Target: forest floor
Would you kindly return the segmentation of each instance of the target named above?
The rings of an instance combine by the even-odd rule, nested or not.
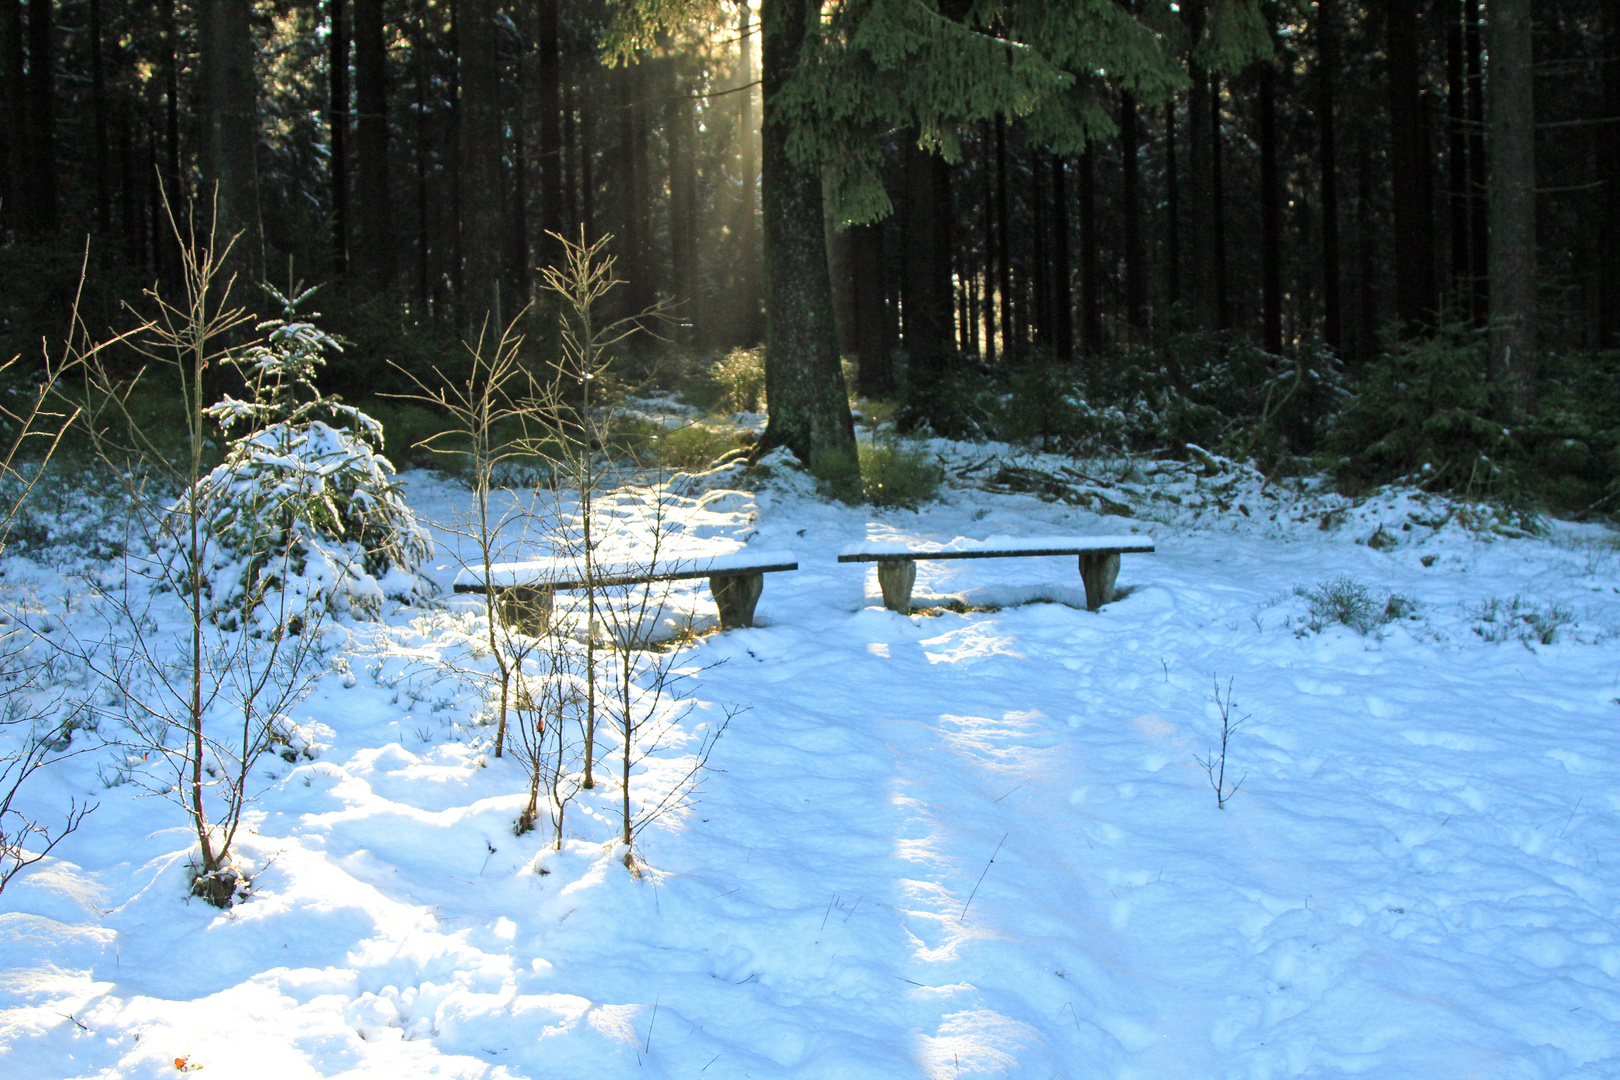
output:
[[[457,601],[340,627],[347,641],[297,714],[312,757],[268,760],[241,853],[259,871],[251,898],[227,913],[185,897],[191,840],[179,809],[108,772],[111,747],[67,759],[29,793],[38,808],[85,796],[101,803],[84,827],[0,896],[0,1072],[11,1080],[169,1076],[179,1069],[244,1076],[812,1078],[1101,1077],[1620,1077],[1620,547],[1600,528],[1556,522],[1535,536],[1488,510],[1405,491],[1353,502],[1312,483],[1266,481],[1229,463],[1081,462],[936,442],[951,479],[940,500],[912,512],[830,504],[780,459],[768,481],[718,473],[682,502],[683,528],[720,545],[794,549],[801,569],[767,576],[756,628],[701,634],[680,654],[692,727],[743,708],[714,747],[699,801],[642,832],[643,876],[627,873],[613,844],[618,789],[604,784],[572,808],[562,851],[549,851],[546,830],[513,835],[527,782],[516,758],[494,759],[476,692],[437,665],[466,642],[474,611]],[[873,567],[834,561],[851,541],[1134,532],[1152,535],[1157,554],[1124,556],[1120,600],[1090,614],[1071,558],[921,562],[910,617],[882,608]],[[1222,811],[1198,758],[1219,745],[1219,695],[1237,718],[1226,778],[1243,782]],[[466,505],[464,487],[418,472],[405,478],[417,512],[444,521]],[[51,597],[72,589],[71,567],[8,559],[4,577]],[[444,532],[433,574],[447,591],[458,551]],[[714,614],[702,584],[682,594],[701,631]],[[692,746],[671,738],[661,760],[677,762]]]

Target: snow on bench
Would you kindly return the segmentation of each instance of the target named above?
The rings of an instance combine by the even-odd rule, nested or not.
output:
[[[796,553],[784,550],[756,550],[745,548],[729,552],[696,552],[686,549],[651,561],[611,560],[596,563],[588,575],[581,559],[568,555],[492,564],[486,578],[483,567],[463,567],[453,583],[455,593],[496,594],[501,598],[503,615],[514,624],[536,633],[544,630],[551,616],[554,592],[581,589],[593,584],[599,588],[701,578],[707,578],[724,628],[752,626],[756,604],[763,588],[763,573],[798,569]]]
[[[1152,553],[1156,550],[1151,537],[1138,535],[1093,536],[1050,536],[1017,538],[1001,536],[980,540],[960,537],[947,543],[920,541],[865,541],[845,546],[837,558],[839,562],[876,562],[886,608],[908,614],[917,560],[1020,557],[1067,555],[1078,556],[1080,574],[1085,587],[1088,610],[1094,611],[1113,600],[1121,553]]]

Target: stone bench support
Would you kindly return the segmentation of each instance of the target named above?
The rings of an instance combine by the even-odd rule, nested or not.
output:
[[[981,548],[899,551],[878,549],[869,551],[847,550],[837,558],[842,562],[876,562],[885,607],[903,614],[910,612],[910,599],[916,576],[916,563],[923,560],[1071,555],[1078,556],[1078,569],[1086,592],[1087,610],[1094,611],[1115,600],[1121,553],[1153,553],[1155,548],[1150,538],[1118,537],[1100,541],[1083,538],[1026,549],[1011,547],[1003,549]]]

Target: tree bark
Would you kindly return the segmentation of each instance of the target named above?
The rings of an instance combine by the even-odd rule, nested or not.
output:
[[[1344,344],[1337,149],[1336,104],[1339,60],[1336,0],[1319,0],[1317,30],[1318,58],[1317,70],[1318,80],[1317,119],[1320,162],[1320,192],[1322,223],[1323,339],[1330,349],[1340,352]]]
[[[763,128],[755,123],[753,89],[738,91],[738,136],[740,147],[740,198],[737,210],[737,230],[741,269],[737,276],[741,317],[738,329],[743,342],[750,345],[760,341],[766,332],[761,323],[761,297],[758,285],[760,278],[756,271],[762,264],[760,245],[760,193],[755,186],[764,182],[755,152],[756,130],[763,139]],[[740,75],[739,86],[754,80],[754,38],[751,26],[751,12],[747,0],[738,0],[738,11]]]
[[[199,202],[214,200],[215,225],[221,238],[239,235],[231,257],[255,278],[262,275],[263,240],[258,211],[256,80],[253,68],[254,46],[251,28],[252,4],[247,0],[205,0],[198,13],[202,74],[202,144],[199,162],[205,189]]]
[[[666,132],[670,158],[669,227],[673,298],[680,307],[677,314],[684,324],[690,325],[695,321],[694,308],[697,298],[697,170],[694,144],[697,133],[692,99],[671,68],[673,91],[666,119]]]
[[[112,215],[108,144],[108,105],[105,81],[103,46],[102,0],[89,0],[89,35],[90,39],[93,128],[93,147],[96,202],[95,227],[102,236],[110,234],[112,227]]]
[[[1071,267],[1070,227],[1065,177],[1066,168],[1063,156],[1053,155],[1051,165],[1053,259],[1052,264],[1052,316],[1054,357],[1061,363],[1071,363],[1074,358],[1074,339]],[[1091,151],[1088,146],[1084,156],[1091,158]],[[1088,167],[1086,173],[1094,171]]]
[[[1100,311],[1100,267],[1096,194],[1096,178],[1095,157],[1092,145],[1088,144],[1078,161],[1079,214],[1080,218],[1081,332],[1084,349],[1088,356],[1097,357],[1103,349]]]
[[[992,174],[994,161],[992,128],[987,121],[981,130],[980,145],[980,170],[982,181],[982,228],[983,262],[981,307],[983,323],[984,358],[989,364],[997,360],[996,317],[997,274],[995,192]]]
[[[1146,328],[1146,307],[1143,246],[1141,226],[1140,141],[1140,126],[1138,108],[1134,95],[1127,91],[1120,95],[1120,127],[1122,162],[1122,212],[1125,250],[1125,311],[1127,323],[1135,330]]]
[[[1355,222],[1357,237],[1358,289],[1358,309],[1357,358],[1364,362],[1370,360],[1378,350],[1376,337],[1378,321],[1372,212],[1373,181],[1371,156],[1367,135],[1364,131],[1358,140],[1357,153],[1357,193],[1355,211]]]
[[[5,114],[5,150],[3,187],[0,192],[4,199],[4,228],[20,232],[30,231],[31,225],[24,207],[28,203],[32,177],[30,168],[27,87],[23,21],[21,15],[23,0],[0,0],[0,64],[4,65],[0,77],[0,86]]]
[[[1605,6],[1604,47],[1604,117],[1609,118],[1600,141],[1600,170],[1606,183],[1605,202],[1605,224],[1599,304],[1599,334],[1600,348],[1620,348],[1620,123],[1611,118],[1620,117],[1620,3]]]
[[[951,320],[949,290],[939,288],[948,273],[949,255],[943,244],[939,221],[940,201],[945,198],[939,158],[916,145],[915,131],[903,134],[906,185],[905,198],[905,263],[903,339],[908,359],[907,379],[912,399],[926,409],[932,407],[949,348]]]
[[[460,81],[459,132],[461,294],[458,298],[465,326],[474,340],[485,327],[496,332],[501,313],[499,285],[503,246],[502,235],[501,130],[498,103],[498,58],[494,0],[459,0],[456,23]]]
[[[763,61],[762,188],[767,313],[766,368],[769,420],[762,447],[786,446],[808,464],[830,455],[855,455],[854,433],[841,366],[836,351],[822,219],[823,203],[820,173],[794,163],[787,153],[788,123],[776,116],[774,98],[801,63],[810,18],[819,18],[819,9],[805,0],[762,0]]]
[[[328,0],[329,80],[329,99],[328,118],[330,146],[330,172],[332,187],[333,271],[340,276],[348,273],[349,199],[347,162],[347,132],[349,121],[349,31],[344,15],[344,0]]]
[[[1447,140],[1447,209],[1450,287],[1447,296],[1447,306],[1459,305],[1465,309],[1471,298],[1469,241],[1467,100],[1461,1],[1443,0],[1439,8],[1445,27],[1447,89],[1446,100]]]
[[[1420,66],[1417,8],[1410,0],[1388,0],[1386,18],[1386,46],[1388,55],[1395,277],[1397,315],[1408,335],[1432,324],[1437,306],[1434,276],[1432,219],[1425,206],[1425,177],[1430,164],[1425,153],[1425,123],[1419,82]]]
[[[1500,414],[1510,423],[1521,422],[1535,411],[1536,345],[1536,227],[1532,45],[1533,23],[1530,0],[1493,0],[1489,30],[1490,81],[1490,315],[1489,332],[1492,380]]]
[[[375,289],[386,289],[392,284],[395,274],[390,173],[390,135],[387,94],[387,67],[383,0],[354,0],[354,43],[358,177],[356,192],[359,212],[361,267],[364,277]]]
[[[1469,219],[1473,323],[1482,329],[1488,322],[1490,279],[1488,260],[1489,243],[1486,136],[1484,102],[1483,46],[1479,0],[1464,0],[1465,58],[1468,106],[1469,154]]]
[[[535,38],[536,74],[535,107],[538,114],[540,210],[539,262],[546,266],[558,266],[562,252],[561,245],[551,234],[563,234],[567,214],[565,208],[565,165],[562,111],[559,0],[539,0],[536,6],[537,21]],[[682,122],[682,114],[676,114],[676,123]],[[685,116],[691,114],[689,101]]]
[[[1258,124],[1260,149],[1262,300],[1262,336],[1264,349],[1274,355],[1282,352],[1281,205],[1278,163],[1275,101],[1277,72],[1273,63],[1268,59],[1260,62],[1258,74]]]
[[[32,167],[29,197],[26,203],[30,232],[38,236],[54,233],[59,225],[58,192],[56,168],[55,107],[55,67],[53,41],[53,6],[51,0],[29,0],[28,19],[28,92],[29,158]]]
[[[1189,315],[1193,326],[1201,330],[1215,329],[1220,323],[1217,248],[1217,215],[1215,211],[1214,167],[1212,153],[1216,136],[1210,123],[1219,107],[1211,98],[1209,72],[1201,66],[1190,62],[1189,123],[1189,206],[1191,249],[1191,299]],[[1201,0],[1193,0],[1182,7],[1194,42],[1201,36],[1204,16]]]
[[[1212,263],[1215,315],[1215,327],[1223,331],[1231,327],[1231,318],[1229,298],[1227,233],[1226,224],[1224,170],[1224,139],[1222,121],[1222,95],[1219,75],[1212,75],[1210,79],[1210,164],[1214,245]]]
[[[1177,113],[1177,101],[1173,97],[1164,107],[1166,190],[1166,246],[1165,259],[1167,274],[1167,290],[1169,303],[1173,307],[1181,302],[1181,224],[1179,171],[1176,147]]]
[[[1049,233],[1048,212],[1049,205],[1046,191],[1044,154],[1036,147],[1028,146],[1029,161],[1032,250],[1030,282],[1031,286],[1030,308],[1037,342],[1051,349],[1052,339],[1050,262],[1048,248]]]
[[[1013,359],[1022,356],[1022,343],[1017,339],[1013,317],[1012,277],[1009,230],[1009,208],[1005,119],[998,113],[995,120],[996,222],[996,258],[1000,307],[1001,340],[1004,359]]]

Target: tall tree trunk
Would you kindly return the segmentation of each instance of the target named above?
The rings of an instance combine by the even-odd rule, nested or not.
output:
[[[1535,411],[1536,347],[1536,229],[1533,85],[1533,21],[1530,0],[1493,0],[1489,27],[1491,184],[1490,191],[1490,345],[1492,378],[1500,412],[1508,422],[1519,422]]]
[[[1141,192],[1139,158],[1140,148],[1140,126],[1137,102],[1134,95],[1127,91],[1120,95],[1120,127],[1122,162],[1122,212],[1125,250],[1125,311],[1127,323],[1136,331],[1146,327],[1146,306],[1143,243],[1141,225]]]
[[[3,95],[6,152],[0,197],[4,199],[4,228],[24,233],[32,228],[24,207],[30,202],[31,180],[26,69],[23,22],[21,16],[23,0],[0,0],[0,81],[0,91]]]
[[[596,192],[595,157],[595,114],[590,105],[591,95],[587,94],[586,100],[581,102],[579,114],[579,166],[581,199],[579,223],[590,243],[598,237],[595,208]]]
[[[111,234],[112,214],[108,145],[108,105],[104,71],[103,42],[102,0],[89,0],[89,23],[93,128],[93,147],[96,200],[96,230],[103,235]]]
[[[536,74],[535,108],[538,113],[538,154],[541,214],[540,220],[539,257],[541,265],[557,266],[561,258],[561,245],[551,234],[563,235],[568,214],[565,205],[565,181],[566,165],[562,116],[562,69],[560,47],[559,0],[538,0],[536,6],[537,22],[535,38]]]
[[[1432,217],[1425,208],[1425,182],[1430,163],[1425,152],[1425,119],[1419,84],[1420,66],[1417,6],[1407,0],[1388,0],[1386,22],[1391,130],[1392,199],[1394,215],[1394,254],[1397,315],[1408,334],[1432,324],[1437,304],[1434,275]]]
[[[1178,305],[1181,300],[1181,224],[1179,171],[1176,147],[1177,113],[1177,101],[1173,97],[1164,107],[1166,190],[1166,249],[1167,289],[1170,306]]]
[[[1190,62],[1189,125],[1189,190],[1191,296],[1190,311],[1192,325],[1201,330],[1215,329],[1220,323],[1217,248],[1217,221],[1212,150],[1215,144],[1211,121],[1220,105],[1211,99],[1209,72],[1199,64]],[[1181,7],[1195,42],[1201,37],[1204,13],[1202,0],[1192,0]]]
[[[510,117],[503,116],[503,128],[510,130],[510,155],[512,164],[509,189],[510,204],[505,230],[508,243],[507,265],[503,295],[511,297],[510,313],[514,315],[523,308],[530,294],[529,269],[533,258],[529,221],[530,194],[529,189],[531,163],[528,146],[528,92],[533,81],[528,46],[531,35],[527,31],[526,11],[522,7],[509,12],[507,26],[515,30],[513,45],[515,49],[511,64]]]
[[[1355,219],[1358,251],[1358,323],[1357,350],[1358,360],[1365,362],[1371,359],[1377,351],[1377,332],[1378,320],[1376,291],[1372,203],[1373,182],[1371,157],[1367,135],[1364,131],[1358,140],[1357,155],[1357,191]]]
[[[1210,162],[1214,245],[1213,258],[1215,326],[1223,331],[1231,327],[1228,273],[1228,261],[1224,174],[1224,139],[1222,121],[1222,95],[1220,77],[1213,74],[1210,79]]]
[[[134,121],[127,99],[121,97],[116,108],[115,126],[117,131],[120,209],[119,218],[126,265],[144,270],[144,222],[139,210],[140,203],[136,178],[134,138]]]
[[[1606,182],[1605,203],[1606,214],[1599,299],[1599,341],[1602,348],[1620,348],[1620,123],[1611,118],[1620,117],[1620,3],[1605,6],[1604,47],[1604,117],[1611,119],[1605,124],[1600,143],[1601,150],[1600,169]]]
[[[911,399],[926,410],[933,406],[950,343],[951,301],[949,290],[939,288],[949,271],[949,254],[942,243],[938,220],[941,200],[947,198],[942,186],[938,158],[917,145],[914,131],[902,135],[906,184],[905,197],[905,258],[903,338],[908,360],[908,382]]]
[[[499,70],[494,0],[459,0],[456,23],[460,89],[459,116],[459,159],[461,219],[460,233],[462,290],[459,300],[466,329],[474,339],[486,326],[496,333],[501,311],[499,294],[502,242],[501,132],[498,97]]]
[[[160,0],[160,15],[163,37],[161,61],[164,87],[165,136],[164,143],[163,184],[153,222],[155,247],[154,256],[160,276],[173,276],[179,272],[178,241],[161,205],[164,200],[177,220],[183,213],[187,193],[181,168],[181,149],[179,63],[179,44],[180,30],[175,11],[174,0]]]
[[[344,0],[328,0],[329,84],[329,102],[328,117],[330,148],[330,172],[332,187],[333,270],[339,276],[347,274],[349,266],[349,197],[347,163],[347,134],[349,122],[349,29],[345,21]]]
[[[983,279],[981,300],[983,324],[984,360],[993,364],[997,358],[996,324],[997,268],[995,193],[992,171],[994,162],[992,127],[987,121],[982,127],[980,139],[980,172],[982,180],[982,211]]]
[[[429,147],[427,129],[427,86],[426,55],[427,45],[425,29],[419,21],[412,25],[412,69],[415,103],[414,146],[414,181],[416,200],[416,290],[418,306],[422,314],[433,313],[430,260],[429,200],[427,170]]]
[[[823,227],[823,199],[819,172],[794,163],[787,152],[788,122],[776,115],[775,97],[801,63],[810,19],[819,19],[819,8],[804,0],[761,0],[764,113],[761,164],[767,313],[766,372],[769,419],[762,446],[787,446],[807,464],[829,455],[854,456],[854,430],[835,341]]]
[[[1472,311],[1475,326],[1485,328],[1488,319],[1490,286],[1486,135],[1484,102],[1483,41],[1479,0],[1464,0],[1465,58],[1468,105],[1469,153],[1469,228],[1470,274],[1473,285]]]
[[[28,19],[28,92],[29,153],[32,166],[32,184],[28,201],[30,231],[37,235],[46,235],[57,231],[59,221],[55,126],[55,67],[53,41],[53,0],[29,0]]]
[[[1457,305],[1465,310],[1471,298],[1468,191],[1468,154],[1466,74],[1461,0],[1442,0],[1439,8],[1445,27],[1447,89],[1446,98],[1447,138],[1447,209],[1450,286],[1447,299],[1448,308]]]
[[[1339,62],[1337,0],[1319,0],[1317,25],[1318,65],[1317,121],[1320,162],[1320,190],[1322,226],[1323,339],[1334,352],[1341,352],[1344,344],[1337,149],[1336,101]]]
[[[1037,147],[1028,146],[1029,161],[1032,250],[1030,283],[1031,289],[1030,307],[1036,340],[1050,349],[1052,341],[1050,260],[1048,251],[1049,231],[1044,155]]]
[[[231,255],[256,279],[263,271],[263,241],[258,211],[256,80],[253,68],[254,48],[251,26],[252,6],[245,0],[204,0],[198,12],[202,75],[202,147],[199,156],[204,189],[201,202],[214,199],[215,224],[221,237],[240,235]]]
[[[678,78],[672,78],[674,90],[666,119],[666,130],[670,156],[669,225],[673,298],[680,306],[678,315],[688,327],[695,322],[694,306],[697,300],[697,171],[694,144],[697,136],[692,98]]]
[[[1260,62],[1258,74],[1258,120],[1260,151],[1262,290],[1262,333],[1264,348],[1275,355],[1282,352],[1281,210],[1275,105],[1277,71],[1272,61],[1268,59]]]
[[[1017,339],[1013,316],[1012,276],[1009,230],[1009,207],[1006,140],[1006,122],[998,113],[995,120],[996,222],[996,260],[999,279],[1001,339],[1004,359],[1020,358],[1023,352],[1022,342]]]
[[[373,288],[386,289],[392,284],[395,274],[390,173],[390,133],[387,98],[387,65],[383,0],[354,0],[354,43],[358,177],[356,192],[359,211],[361,270]]]
[[[868,396],[886,396],[896,389],[892,355],[885,330],[887,281],[885,273],[881,225],[868,224],[855,226],[848,230],[848,238],[852,285],[852,309],[855,345],[861,392]]]
[[[1054,356],[1060,363],[1071,363],[1074,358],[1074,340],[1071,265],[1070,227],[1065,177],[1066,168],[1063,156],[1053,154],[1051,166],[1053,258],[1052,263],[1053,342]],[[1088,146],[1085,154],[1089,158],[1092,152]],[[1089,166],[1085,173],[1091,173]]]
[[[742,284],[738,294],[742,316],[739,328],[742,340],[750,345],[760,341],[766,330],[761,324],[761,297],[758,287],[761,259],[759,222],[760,196],[755,184],[764,182],[755,153],[756,130],[763,137],[762,128],[756,123],[754,109],[754,89],[738,92],[738,136],[740,147],[740,199],[737,224],[738,245],[742,270],[736,279]],[[754,39],[748,0],[738,0],[740,86],[754,80]],[[798,0],[788,0],[796,8]]]
[[[1081,236],[1080,251],[1081,291],[1081,335],[1085,352],[1092,357],[1099,355],[1103,347],[1100,312],[1100,267],[1096,197],[1096,171],[1093,144],[1088,144],[1078,160],[1079,215]]]

